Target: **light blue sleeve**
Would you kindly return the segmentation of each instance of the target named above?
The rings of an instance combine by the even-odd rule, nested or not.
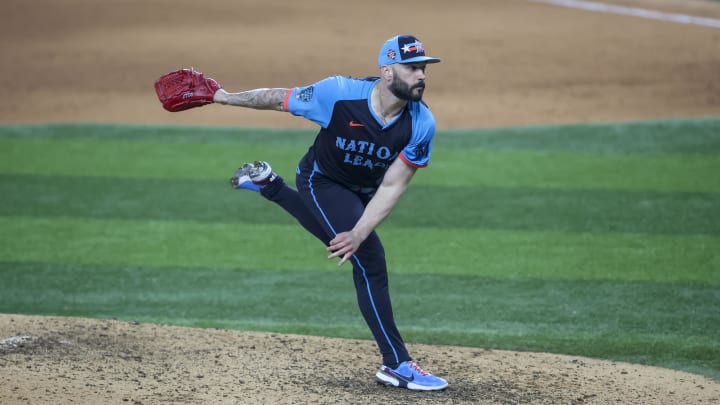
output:
[[[413,108],[411,108],[413,132],[410,141],[400,154],[400,158],[409,165],[419,168],[426,167],[429,163],[430,157],[432,153],[432,142],[434,137],[436,126],[434,117],[430,110],[422,103],[414,103]]]
[[[334,106],[336,101],[342,98],[348,90],[346,83],[346,78],[339,76],[329,77],[311,85],[303,87],[297,87],[290,90],[286,96],[284,104],[285,110],[296,116],[301,116],[320,125],[321,127],[326,128],[331,119]]]

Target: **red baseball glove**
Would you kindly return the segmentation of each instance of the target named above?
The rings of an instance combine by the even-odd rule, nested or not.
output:
[[[192,69],[182,69],[168,73],[160,77],[155,83],[154,87],[160,101],[165,109],[171,112],[175,112],[197,107],[212,103],[215,92],[222,87],[218,82],[210,78],[204,78],[203,74]]]

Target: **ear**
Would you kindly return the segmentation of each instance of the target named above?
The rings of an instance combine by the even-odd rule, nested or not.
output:
[[[393,69],[388,65],[382,65],[384,66],[380,67],[380,72],[382,79],[387,80],[392,80],[394,73]]]

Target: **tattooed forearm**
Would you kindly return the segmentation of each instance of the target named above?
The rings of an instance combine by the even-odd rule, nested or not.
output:
[[[289,89],[283,88],[262,88],[236,93],[229,93],[223,90],[219,90],[215,96],[215,102],[236,106],[266,110],[275,110],[282,111],[284,99]]]

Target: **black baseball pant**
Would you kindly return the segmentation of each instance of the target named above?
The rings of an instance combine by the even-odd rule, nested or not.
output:
[[[370,195],[352,191],[348,188],[324,176],[313,162],[309,164],[305,158],[296,172],[297,190],[289,187],[280,176],[261,190],[261,194],[267,199],[276,203],[288,212],[308,231],[323,242],[327,246],[337,233],[351,230],[359,219],[371,197]],[[384,249],[377,233],[372,232],[352,257],[353,275],[360,311],[372,332],[381,352],[384,365],[394,368],[403,361],[411,360],[394,320],[388,285],[388,277]]]

